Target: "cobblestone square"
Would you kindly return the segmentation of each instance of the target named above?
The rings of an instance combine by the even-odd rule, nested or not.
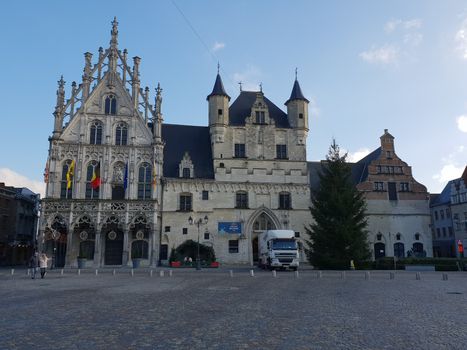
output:
[[[87,270],[78,275],[76,270],[49,271],[45,279],[30,279],[24,270],[17,270],[12,277],[10,270],[0,270],[0,306],[2,311],[0,341],[0,349],[449,349],[465,349],[467,342],[466,323],[467,273],[450,273],[447,281],[442,281],[442,272],[422,272],[420,281],[415,279],[415,272],[397,272],[393,280],[386,271],[371,272],[369,280],[361,270],[343,273],[336,271],[323,271],[320,279],[316,271],[302,269],[298,277],[292,272],[278,272],[276,277],[269,271],[254,270],[253,278],[248,268],[234,268],[232,278],[227,268],[213,270],[174,269],[171,277],[168,270],[156,270],[138,269],[131,276],[131,270],[119,268],[114,276],[111,269],[99,270],[98,275],[92,270]]]

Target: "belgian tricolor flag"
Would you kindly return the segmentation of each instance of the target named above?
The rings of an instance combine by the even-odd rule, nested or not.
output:
[[[100,161],[94,168],[94,169],[91,181],[91,187],[95,190],[99,188],[101,183],[100,170]]]

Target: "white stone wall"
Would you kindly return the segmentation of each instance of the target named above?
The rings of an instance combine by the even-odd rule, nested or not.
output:
[[[258,234],[252,230],[253,219],[264,211],[275,220],[277,228],[285,228],[300,232],[301,239],[306,238],[304,227],[311,223],[311,215],[309,211],[309,190],[307,185],[232,183],[219,182],[210,180],[167,179],[163,198],[162,233],[168,242],[169,251],[189,239],[197,241],[198,237],[197,226],[189,225],[188,220],[190,216],[194,219],[203,218],[206,214],[209,219],[207,225],[200,226],[200,242],[212,246],[215,251],[217,259],[222,263],[240,263],[247,264],[252,262],[252,240]],[[242,222],[242,235],[232,234],[218,234],[218,222]],[[179,212],[179,197],[182,192],[192,194],[193,212]],[[248,191],[249,209],[234,209],[237,190]],[[283,210],[277,209],[279,205],[279,193],[285,190],[291,193],[292,205],[293,210]],[[239,240],[239,253],[229,253],[229,247],[228,240]],[[209,190],[209,200],[202,200],[202,190]],[[210,239],[206,241],[203,234],[207,230],[210,234]],[[185,236],[182,228],[187,228],[188,232]],[[165,232],[166,226],[170,226],[170,232]]]
[[[368,240],[374,257],[374,244],[378,242],[384,243],[386,247],[386,256],[394,256],[394,243],[399,242],[404,243],[405,256],[412,247],[413,243],[419,242],[423,244],[423,249],[426,251],[427,257],[432,257],[432,238],[430,226],[430,213],[428,200],[387,201],[379,200],[367,200],[368,226]],[[401,233],[401,241],[396,240],[396,234]],[[381,242],[377,240],[378,232],[382,234]],[[415,237],[416,232],[420,234],[420,239],[417,241]]]

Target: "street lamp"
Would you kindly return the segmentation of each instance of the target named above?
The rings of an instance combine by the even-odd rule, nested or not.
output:
[[[188,221],[190,225],[196,225],[197,227],[198,234],[197,241],[197,249],[196,266],[196,270],[201,270],[200,257],[200,226],[202,225],[206,225],[208,222],[208,217],[206,214],[204,218],[195,219],[195,220],[190,216],[188,220]]]

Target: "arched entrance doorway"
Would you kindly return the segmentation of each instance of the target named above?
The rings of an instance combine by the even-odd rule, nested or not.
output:
[[[45,230],[45,249],[47,256],[52,257],[52,261],[51,268],[57,267],[61,268],[65,266],[66,255],[67,245],[67,227],[65,222],[63,218],[59,216],[56,216],[53,221],[50,227]]]
[[[252,260],[253,264],[257,264],[259,257],[258,238],[261,233],[268,230],[278,229],[278,225],[275,221],[275,216],[271,213],[267,213],[263,209],[256,217],[252,223],[251,234],[251,244]]]
[[[105,236],[105,242],[104,265],[122,265],[123,248],[124,240],[124,235],[122,231],[119,226],[119,222],[117,218],[112,216],[113,217],[108,218],[104,227],[102,231],[104,232]]]
[[[374,244],[374,252],[375,260],[378,259],[382,258],[386,256],[385,251],[385,244],[380,242]]]

